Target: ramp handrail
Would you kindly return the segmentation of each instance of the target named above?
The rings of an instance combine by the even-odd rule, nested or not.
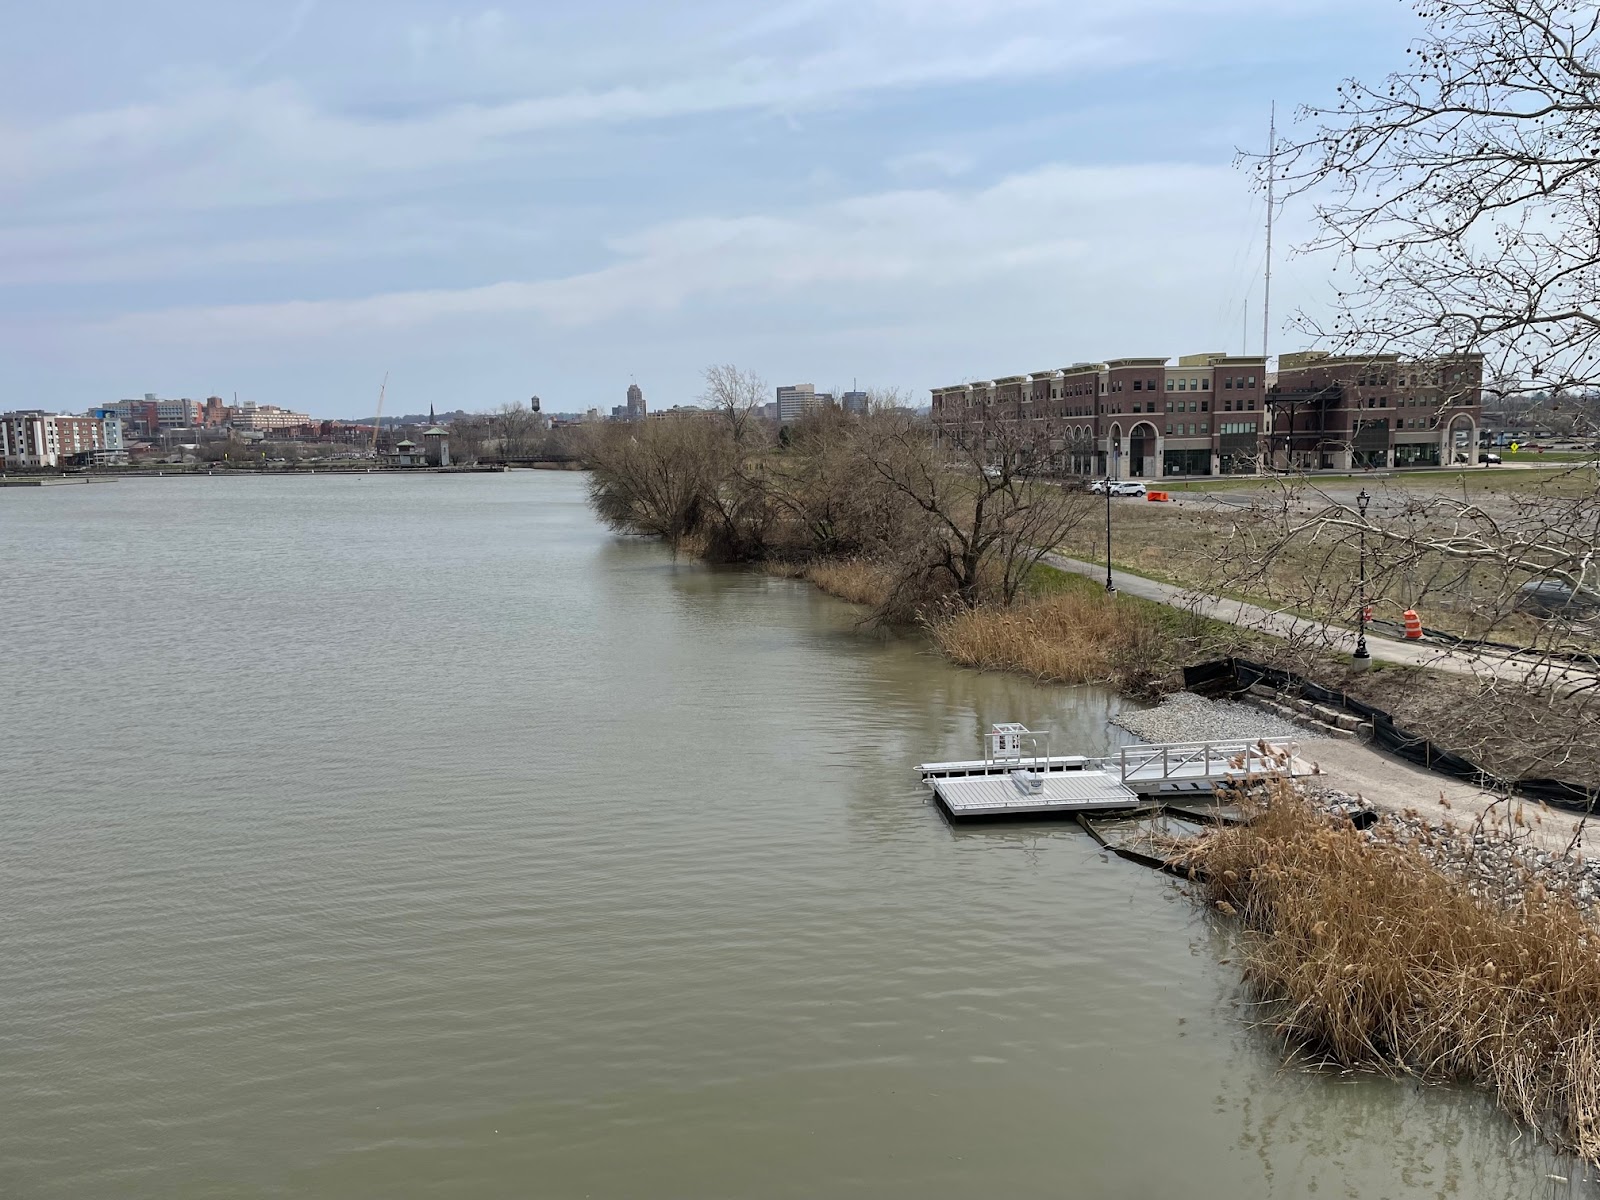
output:
[[[1152,780],[1225,778],[1241,773],[1247,778],[1262,770],[1277,766],[1285,755],[1292,757],[1298,749],[1298,743],[1287,739],[1232,739],[1201,742],[1154,744],[1134,744],[1121,747],[1118,758],[1121,779],[1125,783],[1131,778],[1147,781]]]

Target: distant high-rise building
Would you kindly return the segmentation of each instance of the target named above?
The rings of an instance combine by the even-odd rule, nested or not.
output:
[[[627,390],[626,401],[627,421],[641,421],[647,416],[647,406],[641,389],[637,383],[631,383]]]
[[[816,409],[831,400],[831,396],[816,393],[814,385],[808,383],[798,385],[780,386],[776,389],[777,421],[784,422],[796,420],[805,413]]]
[[[840,399],[841,407],[846,413],[863,414],[867,411],[868,403],[868,394],[863,391],[852,390],[842,394]]]

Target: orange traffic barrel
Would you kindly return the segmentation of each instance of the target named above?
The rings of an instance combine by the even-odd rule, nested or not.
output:
[[[1403,615],[1405,638],[1411,640],[1420,640],[1423,636],[1423,628],[1419,616],[1415,610],[1407,609]]]

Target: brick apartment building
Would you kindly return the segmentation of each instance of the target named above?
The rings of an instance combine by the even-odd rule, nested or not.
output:
[[[1426,366],[1391,355],[1351,358],[1312,351],[1280,356],[1278,374],[1267,398],[1271,416],[1270,448],[1273,465],[1306,469],[1346,469],[1449,465],[1460,460],[1475,462],[1482,414],[1482,355],[1473,354]]]
[[[951,429],[986,412],[988,419],[1037,421],[1049,426],[1060,469],[1073,474],[1112,474],[1119,477],[1148,478],[1254,471],[1265,420],[1265,360],[1259,356],[1200,354],[1181,357],[1174,366],[1164,358],[1125,358],[933,390],[932,417],[936,428]]]
[[[938,435],[981,420],[1021,420],[1047,427],[1060,471],[1131,478],[1254,473],[1266,462],[1304,467],[1423,464],[1475,451],[1482,361],[1475,356],[1433,372],[1394,358],[1338,359],[1309,352],[1282,356],[1280,377],[1269,381],[1263,356],[1204,354],[1182,356],[1173,365],[1165,358],[1125,358],[936,389],[932,393],[932,419]],[[1379,408],[1404,399],[1404,414]],[[1439,416],[1448,397],[1448,416]]]
[[[84,464],[122,454],[121,426],[118,417],[73,416],[47,413],[40,409],[0,414],[0,464],[9,469],[49,469],[75,462]]]

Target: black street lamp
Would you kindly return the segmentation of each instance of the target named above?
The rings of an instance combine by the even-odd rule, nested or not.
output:
[[[1107,558],[1106,571],[1106,590],[1108,594],[1116,594],[1112,576],[1112,482],[1117,476],[1120,463],[1120,443],[1112,450],[1108,460],[1108,469],[1105,489],[1106,509]]]
[[[1365,520],[1371,498],[1363,487],[1356,499],[1359,513],[1362,520],[1359,532],[1360,539],[1358,637],[1352,663],[1355,669],[1364,670],[1370,667],[1371,659],[1366,640],[1367,609],[1365,547]]]

